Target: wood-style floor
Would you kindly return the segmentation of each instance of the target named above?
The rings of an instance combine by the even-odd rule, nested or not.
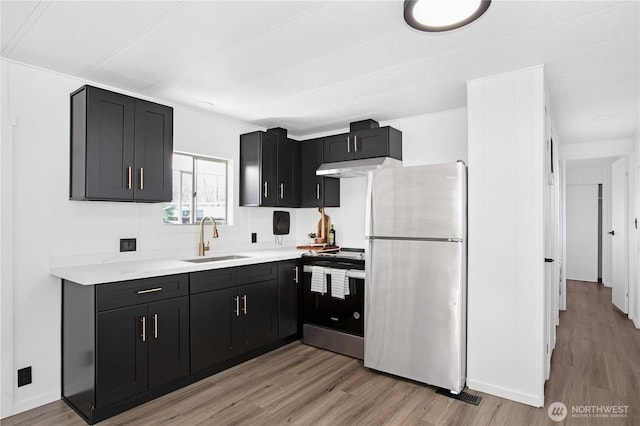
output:
[[[569,415],[563,422],[568,425],[640,425],[640,331],[611,305],[611,290],[599,284],[568,281],[568,310],[561,314],[550,379],[546,385],[546,408],[535,408],[474,391],[469,392],[484,397],[479,407],[436,394],[433,388],[371,371],[363,367],[361,361],[298,343],[294,343],[104,421],[100,425],[276,425],[285,424],[308,425],[463,425],[557,425],[548,417],[547,408],[552,402],[561,401],[572,411],[572,406],[629,406],[626,418],[580,418]],[[58,401],[3,420],[2,425],[84,425],[83,421],[62,402]]]

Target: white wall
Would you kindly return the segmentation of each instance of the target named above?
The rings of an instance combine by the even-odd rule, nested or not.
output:
[[[381,127],[388,125],[403,131],[403,164],[407,166],[451,162],[459,160],[467,161],[467,117],[466,108],[452,110],[380,123]],[[336,239],[339,246],[364,248],[364,227],[366,192],[367,186],[366,177],[341,179],[341,207],[337,209],[326,208],[325,212],[336,226]],[[320,214],[314,209],[303,209],[298,211],[297,226],[301,231],[300,237],[316,230]],[[300,138],[302,140],[348,131],[348,127],[319,134],[308,135]]]
[[[469,214],[467,348],[467,384],[470,388],[539,407],[544,406],[545,356],[545,310],[543,189],[545,185],[544,166],[545,138],[544,85],[542,66],[525,70],[468,82],[467,87],[469,166]]]
[[[162,204],[68,201],[69,169],[69,93],[86,83],[74,78],[2,60],[3,115],[2,128],[2,182],[1,203],[2,245],[1,250],[2,348],[2,418],[60,398],[60,282],[48,273],[50,265],[77,262],[132,259],[137,257],[197,255],[198,227],[165,226],[161,222]],[[174,104],[174,149],[227,158],[237,165],[239,154],[239,134],[257,129],[251,126]],[[220,226],[220,239],[211,241],[212,253],[275,247],[272,231],[272,209],[234,207],[234,226]],[[16,388],[16,369],[33,366],[33,384]],[[137,237],[138,253],[118,253],[119,237]],[[285,241],[285,245],[296,245],[295,210],[290,210],[293,216],[292,233]],[[258,244],[250,244],[250,232],[258,232]],[[16,122],[11,138],[11,125],[6,116],[15,116]],[[234,195],[238,194],[237,169],[234,173]]]
[[[568,185],[566,189],[566,243],[567,247],[566,270],[567,279],[598,282],[598,184],[588,184],[586,185]]]

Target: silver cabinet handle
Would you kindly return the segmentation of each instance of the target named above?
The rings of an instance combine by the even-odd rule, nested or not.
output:
[[[129,166],[127,169],[127,189],[132,189],[132,166]]]
[[[247,313],[247,296],[246,294],[242,296],[243,302],[243,307],[242,309],[244,314],[246,315]]]
[[[158,315],[157,313],[153,315],[154,321],[154,338],[157,339],[158,337]]]
[[[266,180],[263,185],[264,188],[263,193],[264,198],[267,198],[268,196],[268,183]]]
[[[348,153],[352,152],[350,150],[350,138],[348,135],[347,140],[347,151]]]
[[[142,342],[145,342],[146,340],[146,318],[147,317],[143,316],[141,318],[141,324],[142,332],[141,334]]]
[[[299,282],[299,268],[297,265],[294,269],[295,273],[294,277],[294,281],[297,285]]]
[[[278,186],[280,186],[280,199],[283,199],[284,197],[284,183],[282,183]]]
[[[162,287],[159,287],[157,288],[142,290],[137,291],[137,293],[138,295],[150,293],[161,291],[162,291]]]
[[[357,142],[357,135],[354,135],[354,152],[357,152],[358,151]]]
[[[141,167],[140,170],[140,188],[138,189],[143,190],[144,188],[144,168]]]
[[[320,198],[320,185],[318,182],[316,185],[316,199],[319,200]]]
[[[236,305],[236,310],[235,308],[234,313],[237,315],[235,316],[239,316],[240,311],[239,304],[239,296],[234,297],[234,298]]]

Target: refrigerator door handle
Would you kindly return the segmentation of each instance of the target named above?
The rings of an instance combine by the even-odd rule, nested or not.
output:
[[[367,189],[366,196],[365,219],[365,237],[369,237],[373,235],[373,231],[372,227],[373,221],[373,203],[373,172],[367,172]]]

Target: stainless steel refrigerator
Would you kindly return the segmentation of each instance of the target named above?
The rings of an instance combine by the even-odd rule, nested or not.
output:
[[[450,390],[457,394],[464,387],[466,375],[466,226],[467,222],[466,165],[462,162],[444,164],[381,169],[371,174],[368,182],[366,233],[367,242],[365,309],[365,348],[364,363],[366,367]]]

